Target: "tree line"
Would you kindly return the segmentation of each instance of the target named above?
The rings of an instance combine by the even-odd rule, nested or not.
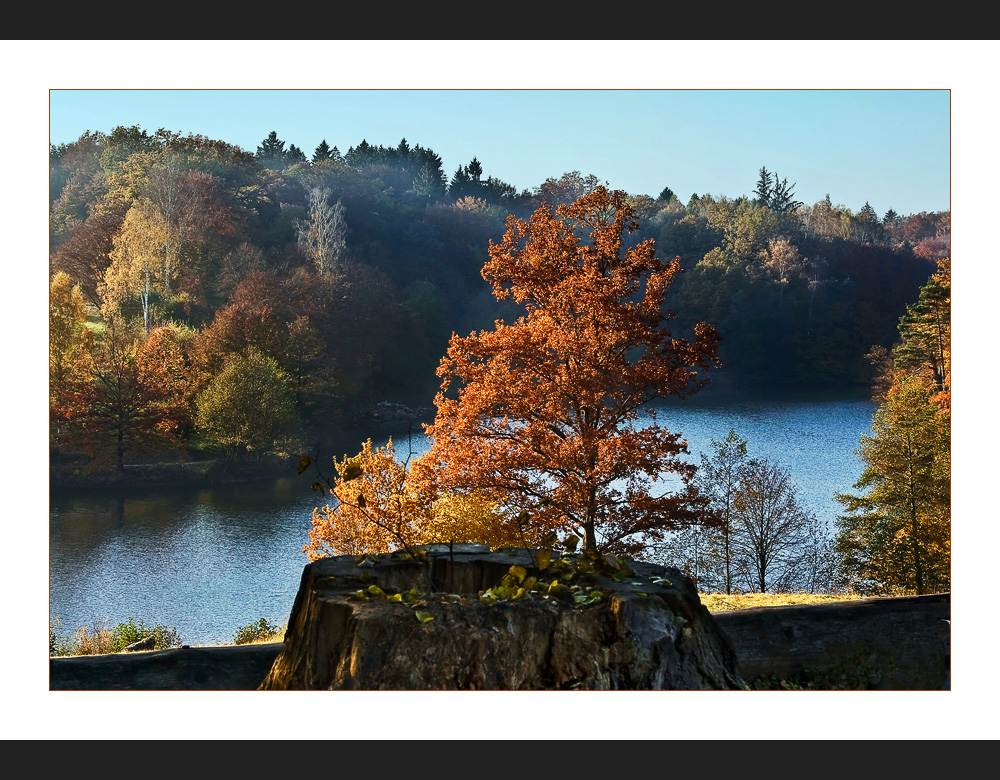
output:
[[[600,188],[596,177],[570,171],[522,192],[486,172],[476,157],[448,178],[434,150],[402,140],[395,148],[359,143],[343,153],[323,140],[310,157],[272,132],[253,152],[202,136],[121,126],[50,148],[50,384],[51,442],[56,458],[84,457],[89,467],[122,469],[127,461],[211,449],[247,458],[271,451],[289,452],[380,400],[427,404],[437,389],[436,367],[453,333],[471,333],[517,311],[513,301],[493,298],[481,275],[491,241],[500,242],[509,215],[524,220],[541,205],[567,205]],[[891,345],[896,320],[949,247],[950,225],[948,213],[878,217],[824,201],[809,208],[794,201],[793,186],[762,169],[755,197],[691,196],[684,205],[667,187],[657,196],[626,195],[639,227],[623,239],[630,248],[652,238],[660,255],[678,258],[670,305],[679,313],[674,330],[691,338],[699,321],[713,322],[718,331],[722,370],[736,381],[805,382],[868,382],[873,368],[863,357],[874,344]]]

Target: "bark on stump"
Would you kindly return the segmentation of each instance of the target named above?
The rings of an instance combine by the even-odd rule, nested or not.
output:
[[[478,593],[497,586],[513,565],[524,567],[529,575],[545,579],[560,574],[554,570],[539,571],[528,550],[491,551],[482,545],[428,545],[424,561],[393,553],[360,561],[354,556],[331,557],[306,565],[292,610],[282,648],[260,690],[542,690],[565,689],[720,690],[745,688],[731,644],[699,600],[693,584],[679,570],[625,559],[631,574],[621,581],[607,575],[583,575],[602,597],[587,605],[535,593],[530,598],[484,603]],[[388,594],[418,590],[425,603],[418,607],[368,596],[371,584]],[[415,610],[430,614],[434,619],[422,623]]]

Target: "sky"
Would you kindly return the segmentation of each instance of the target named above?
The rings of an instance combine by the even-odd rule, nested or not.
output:
[[[832,201],[856,212],[868,201],[881,217],[890,208],[901,214],[950,210],[950,92],[946,89],[537,89],[138,89],[53,89],[50,95],[50,141],[55,144],[75,142],[85,131],[110,132],[116,125],[138,125],[151,134],[159,128],[226,141],[253,153],[271,131],[310,156],[322,140],[344,152],[361,142],[394,147],[402,140],[433,149],[441,158],[447,177],[476,157],[487,176],[495,176],[523,191],[570,171],[593,175],[616,189],[655,197],[667,186],[686,203],[692,194],[736,197],[752,193],[762,166],[794,186],[795,197],[809,206],[829,194]]]
[[[681,694],[688,724],[662,725],[646,692],[615,692],[615,712],[639,711],[640,717],[603,719],[601,736],[635,739],[703,738],[698,715],[713,723],[722,705],[745,739],[771,739],[777,722],[783,739],[873,736],[865,724],[877,724],[877,738],[993,738],[982,705],[997,690],[996,681],[977,672],[991,641],[980,603],[997,585],[984,579],[996,568],[989,555],[1000,546],[992,494],[993,461],[981,448],[996,432],[990,356],[996,353],[977,341],[996,302],[995,221],[990,191],[1000,178],[997,162],[997,41],[493,41],[41,41],[8,41],[0,48],[6,121],[0,124],[8,186],[0,189],[6,237],[9,376],[30,380],[4,383],[13,413],[6,419],[8,469],[39,489],[12,491],[2,574],[7,593],[36,594],[7,604],[8,623],[40,638],[47,607],[47,528],[37,499],[46,489],[46,341],[48,144],[74,141],[86,130],[107,132],[119,124],[205,135],[253,151],[271,130],[309,154],[322,139],[344,151],[364,139],[373,145],[421,144],[441,155],[447,176],[477,156],[485,172],[523,189],[576,169],[634,194],[656,195],[667,185],[685,201],[693,192],[734,197],[752,192],[761,165],[794,183],[797,199],[810,204],[826,196],[856,212],[867,200],[881,217],[889,207],[901,214],[951,209],[954,301],[953,524],[953,691],[866,695],[860,721],[856,696],[804,692],[723,699]],[[300,737],[302,698],[236,694],[183,699],[165,710],[162,698],[138,696],[159,714],[159,735]],[[53,694],[47,692],[47,659],[27,641],[16,643],[18,670],[7,693],[20,704],[12,736],[52,735]],[[459,719],[443,711],[468,712],[467,694],[441,693],[430,707],[420,695],[393,698],[394,722],[435,726],[424,734],[475,738],[501,717]],[[76,738],[101,737],[112,719],[124,734],[146,735],[145,721],[129,732],[114,694],[80,693],[73,699],[90,717],[71,718]],[[363,695],[351,699],[352,719],[336,721],[337,737],[368,738],[386,710]],[[523,717],[523,698],[476,693],[475,711]],[[534,711],[567,705],[558,694],[531,694]],[[935,711],[935,718],[909,718],[913,709]],[[597,693],[586,704],[608,705]]]

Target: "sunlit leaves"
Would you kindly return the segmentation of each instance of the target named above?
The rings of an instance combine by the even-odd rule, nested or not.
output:
[[[197,398],[197,426],[212,440],[234,455],[238,452],[261,453],[272,450],[291,430],[297,421],[297,417],[287,375],[278,366],[274,360],[251,347],[245,353],[229,356],[218,376],[211,380]]]
[[[699,325],[691,342],[673,338],[663,308],[666,292],[680,265],[657,260],[650,239],[629,247],[626,237],[637,225],[625,194],[597,187],[573,203],[537,210],[528,222],[510,217],[503,241],[489,245],[490,259],[482,271],[498,298],[510,297],[526,311],[515,323],[498,322],[495,330],[452,339],[438,373],[444,380],[434,424],[428,428],[444,485],[484,491],[497,501],[520,505],[517,524],[527,540],[537,545],[549,530],[576,530],[588,548],[599,544],[619,552],[634,552],[672,523],[690,519],[697,507],[691,492],[655,497],[648,493],[648,478],[674,471],[686,482],[693,470],[678,457],[686,451],[680,437],[654,425],[638,431],[632,424],[640,407],[656,397],[693,392],[700,384],[697,372],[714,363],[716,334],[709,326]]]
[[[427,498],[411,480],[409,470],[397,460],[391,439],[384,447],[373,448],[369,439],[358,455],[334,462],[337,474],[333,488],[336,505],[314,509],[309,543],[303,547],[311,561],[330,555],[384,553],[398,547],[411,547],[421,538],[419,529],[429,522],[430,507]]]

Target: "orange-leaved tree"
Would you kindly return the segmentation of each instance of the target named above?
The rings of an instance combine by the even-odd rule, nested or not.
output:
[[[690,340],[675,338],[667,326],[674,315],[663,308],[668,287],[680,269],[679,261],[660,262],[651,238],[629,247],[627,237],[638,226],[625,193],[601,186],[552,211],[545,203],[526,221],[511,216],[502,242],[489,244],[489,259],[482,272],[499,300],[510,296],[527,311],[514,323],[497,322],[494,330],[453,337],[437,371],[443,380],[434,423],[426,426],[442,485],[456,491],[476,491],[504,504],[521,518],[528,542],[537,541],[550,531],[569,531],[583,538],[587,550],[634,555],[669,529],[697,519],[706,505],[691,482],[695,468],[681,457],[688,452],[680,434],[658,426],[653,408],[640,424],[638,412],[656,398],[694,393],[706,382],[701,372],[716,363],[717,332],[710,324],[698,323]],[[680,489],[670,492],[656,491],[655,479],[671,473],[680,478]]]

